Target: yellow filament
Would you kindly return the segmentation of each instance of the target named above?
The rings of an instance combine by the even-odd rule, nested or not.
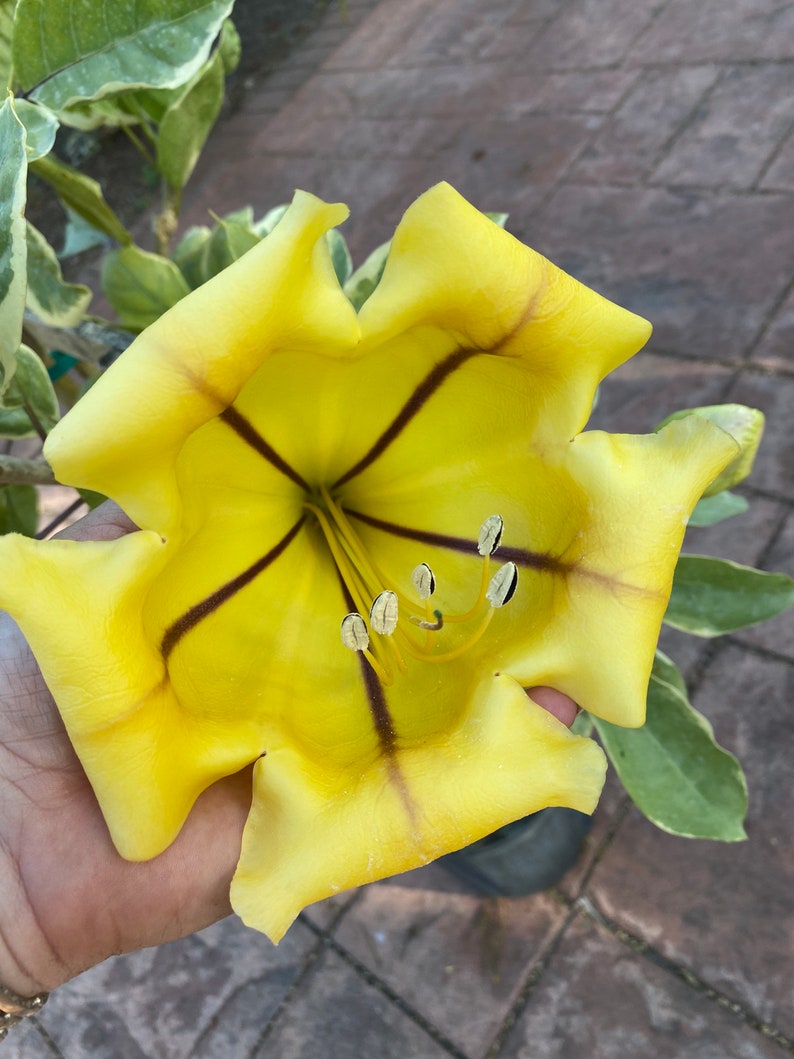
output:
[[[349,545],[352,558],[371,575],[377,587],[373,593],[373,597],[381,590],[380,586],[387,587],[396,594],[402,607],[410,611],[415,608],[415,602],[404,595],[395,585],[391,584],[378,565],[372,558],[344,512],[343,508],[335,502],[326,488],[320,484],[320,492],[330,514],[339,529],[343,541]],[[486,594],[490,580],[490,553],[483,556],[479,593],[474,604],[469,610],[461,614],[444,614],[443,622],[460,623],[468,621],[479,614],[487,603]],[[425,601],[425,620],[432,621],[433,615],[429,601]],[[434,630],[427,630],[429,641],[434,635]]]
[[[357,569],[350,562],[347,556],[341,547],[325,514],[320,508],[306,501],[303,506],[315,515],[337,566],[357,608],[364,613],[368,612],[370,604],[367,600],[368,587],[361,578]]]
[[[386,641],[398,668],[403,673],[407,671],[407,664],[396,643],[394,634],[386,637]]]
[[[484,634],[495,612],[495,608],[489,607],[488,611],[485,615],[479,626],[472,636],[452,650],[438,654],[427,653],[423,652],[418,656],[424,661],[433,663],[450,661],[462,655],[477,643]]]
[[[490,562],[490,554],[486,554],[483,558],[480,587],[477,599],[470,610],[462,614],[444,614],[444,622],[456,623],[465,622],[470,620],[482,611],[483,607],[487,602],[486,594],[489,584]]]
[[[377,585],[387,588],[395,593],[401,606],[410,610],[414,608],[415,602],[403,594],[396,586],[392,584],[371,556],[342,509],[332,498],[325,487],[320,485],[320,492],[330,514],[339,530],[341,538],[348,544],[357,561],[369,574]]]
[[[304,505],[317,519],[341,576],[350,593],[356,608],[363,613],[368,613],[370,604],[366,597],[367,587],[360,574],[340,545],[331,525],[322,509],[307,501]],[[393,681],[393,674],[385,659],[378,660],[370,650],[366,649],[363,654],[383,682],[390,685]],[[398,665],[404,672],[405,664],[401,657]]]
[[[383,668],[372,652],[367,647],[361,652],[384,685],[392,686],[394,678],[392,673]]]

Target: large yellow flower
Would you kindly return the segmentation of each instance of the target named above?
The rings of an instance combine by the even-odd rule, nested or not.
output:
[[[153,858],[173,840],[202,789],[254,761],[254,797],[231,899],[242,919],[278,940],[302,906],[355,884],[404,870],[469,843],[499,826],[550,804],[592,811],[603,783],[604,758],[595,743],[575,736],[525,695],[524,687],[553,685],[602,718],[629,726],[642,724],[649,669],[687,516],[702,491],[737,451],[730,437],[699,416],[673,422],[657,435],[635,437],[583,431],[598,382],[647,340],[649,324],[596,295],[497,227],[443,184],[414,202],[396,231],[383,280],[357,316],[335,280],[324,235],[347,211],[300,192],[272,235],[152,325],[52,433],[45,450],[60,480],[108,494],[142,529],[106,543],[2,541],[0,602],[19,620],[40,662],[123,857]]]

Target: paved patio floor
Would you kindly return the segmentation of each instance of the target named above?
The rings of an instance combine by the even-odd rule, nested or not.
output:
[[[349,0],[331,5],[318,28],[269,79],[250,87],[242,109],[216,130],[190,190],[187,223],[249,203],[259,212],[290,197],[296,185],[352,205],[347,233],[357,261],[389,235],[410,200],[437,180],[446,178],[482,209],[509,211],[511,231],[584,281],[655,322],[652,343],[605,385],[595,420],[611,429],[646,432],[677,407],[731,400],[757,405],[768,414],[767,437],[746,494],[753,501],[747,514],[710,530],[691,531],[688,548],[794,573],[794,7],[769,0]],[[361,889],[306,912],[277,949],[232,918],[181,942],[109,961],[55,993],[39,1019],[14,1033],[2,1047],[7,1059],[450,1059],[778,1059],[794,1050],[794,782],[794,639],[790,615],[716,642],[666,635],[664,644],[685,670],[694,702],[745,764],[750,788],[749,839],[738,846],[686,841],[657,831],[629,806],[616,782],[609,783],[582,861],[555,890],[524,899],[482,899],[441,890],[438,870]]]

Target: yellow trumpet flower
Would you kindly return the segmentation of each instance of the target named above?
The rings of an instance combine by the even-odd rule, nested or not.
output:
[[[246,922],[278,940],[302,907],[338,891],[425,863],[547,805],[593,811],[603,782],[604,757],[595,743],[571,733],[523,690],[550,684],[611,723],[640,726],[653,654],[687,517],[703,490],[737,453],[733,439],[702,417],[688,417],[649,437],[583,432],[599,381],[645,344],[650,325],[594,293],[492,223],[446,185],[438,185],[411,205],[396,231],[382,281],[357,315],[334,277],[325,235],[348,211],[301,192],[268,238],[153,323],[50,435],[44,450],[60,481],[105,493],[119,503],[141,529],[113,542],[32,541],[12,535],[0,541],[0,602],[18,620],[33,647],[122,857],[151,859],[172,842],[202,789],[253,762],[253,803],[232,888],[232,905]]]

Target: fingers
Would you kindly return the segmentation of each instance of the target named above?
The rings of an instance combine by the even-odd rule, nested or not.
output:
[[[549,712],[569,728],[573,723],[579,711],[578,705],[568,696],[552,688],[543,686],[527,689],[527,693],[533,701]]]

